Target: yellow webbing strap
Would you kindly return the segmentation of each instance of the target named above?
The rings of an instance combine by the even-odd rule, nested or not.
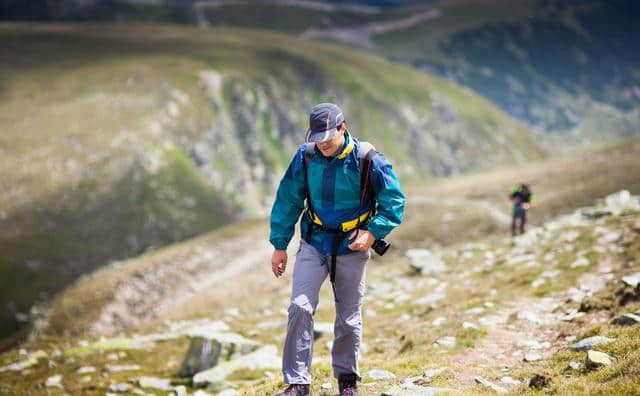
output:
[[[341,226],[343,232],[347,232],[355,229],[358,224],[364,224],[367,219],[371,214],[371,211],[368,211],[360,216],[360,217],[349,221],[343,222]],[[308,209],[309,216],[312,221],[316,224],[322,226],[323,224],[319,217],[313,213]]]
[[[347,232],[352,230],[355,229],[358,224],[363,224],[370,215],[372,211],[370,211],[363,214],[358,218],[345,222],[342,223],[342,230],[343,232]]]

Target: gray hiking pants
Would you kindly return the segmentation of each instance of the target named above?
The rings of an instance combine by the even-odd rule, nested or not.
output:
[[[327,277],[331,256],[318,252],[313,246],[302,240],[296,259],[293,277],[292,297],[288,312],[288,325],[283,354],[283,366],[284,382],[288,384],[311,384],[310,370],[313,351],[313,334],[314,322],[313,317],[318,303],[320,287]],[[341,375],[356,374],[359,378],[358,360],[362,329],[361,309],[365,284],[365,264],[370,256],[369,252],[354,252],[337,257],[335,286],[337,299],[332,352],[333,374],[338,380]]]

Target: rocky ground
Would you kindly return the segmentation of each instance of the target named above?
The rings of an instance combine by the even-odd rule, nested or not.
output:
[[[389,260],[373,259],[368,269],[368,289],[363,309],[365,323],[361,362],[363,395],[403,395],[521,393],[536,392],[563,394],[637,394],[640,384],[640,269],[640,205],[637,198],[620,191],[596,205],[556,219],[517,238],[464,244],[432,251],[417,246]],[[259,289],[258,281],[265,273],[244,276],[247,289],[226,293],[229,298],[209,311],[185,310],[185,316],[148,327],[139,334],[124,332],[114,338],[34,338],[21,346],[0,356],[0,394],[69,394],[110,395],[125,394],[228,395],[242,394],[271,395],[281,388],[280,355],[286,323],[289,283],[267,290]],[[312,394],[334,395],[338,389],[331,377],[330,355],[333,311],[330,287],[324,286],[316,318],[316,339]],[[222,289],[231,286],[222,282],[212,287]]]

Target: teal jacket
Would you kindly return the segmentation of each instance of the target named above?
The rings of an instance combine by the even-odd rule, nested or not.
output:
[[[383,238],[402,222],[405,198],[391,165],[382,154],[374,155],[371,165],[370,181],[375,201],[365,203],[364,208],[360,208],[360,174],[358,157],[359,141],[347,133],[344,147],[342,153],[335,157],[325,157],[316,146],[314,155],[308,165],[308,180],[313,209],[326,228],[339,228],[342,223],[356,218],[372,209],[373,205],[377,202],[376,213],[367,225],[359,228],[369,230],[376,239]],[[270,225],[270,242],[277,249],[282,250],[286,249],[294,233],[294,227],[305,207],[304,165],[305,145],[302,145],[297,151],[280,183],[271,212]],[[313,230],[309,243],[322,253],[331,254],[333,235],[321,230]],[[301,223],[301,232],[303,236],[307,235],[307,231],[313,224],[308,211],[304,212]],[[350,243],[345,237],[338,249],[338,256],[352,251],[346,246]]]

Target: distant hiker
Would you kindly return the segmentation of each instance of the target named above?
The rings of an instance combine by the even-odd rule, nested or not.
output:
[[[361,142],[349,133],[342,111],[336,104],[324,103],[312,107],[305,144],[298,149],[280,183],[272,209],[270,241],[275,248],[272,258],[272,271],[277,278],[286,270],[287,258],[286,249],[294,233],[294,227],[304,209],[301,221],[301,241],[295,262],[291,302],[288,311],[288,323],[283,355],[284,382],[290,385],[280,396],[296,396],[309,395],[310,373],[313,348],[314,314],[318,303],[320,286],[329,274],[332,284],[336,307],[332,353],[333,373],[338,380],[341,396],[358,395],[356,381],[360,380],[358,361],[362,330],[361,306],[364,294],[365,265],[370,257],[369,248],[373,247],[381,255],[388,246],[381,239],[401,223],[405,200],[402,190],[389,162],[367,142]]]
[[[518,228],[520,235],[524,233],[527,215],[526,214],[527,210],[534,205],[534,196],[528,184],[521,183],[514,186],[511,191],[510,198],[513,203],[513,212],[511,228],[512,236],[515,236]]]

